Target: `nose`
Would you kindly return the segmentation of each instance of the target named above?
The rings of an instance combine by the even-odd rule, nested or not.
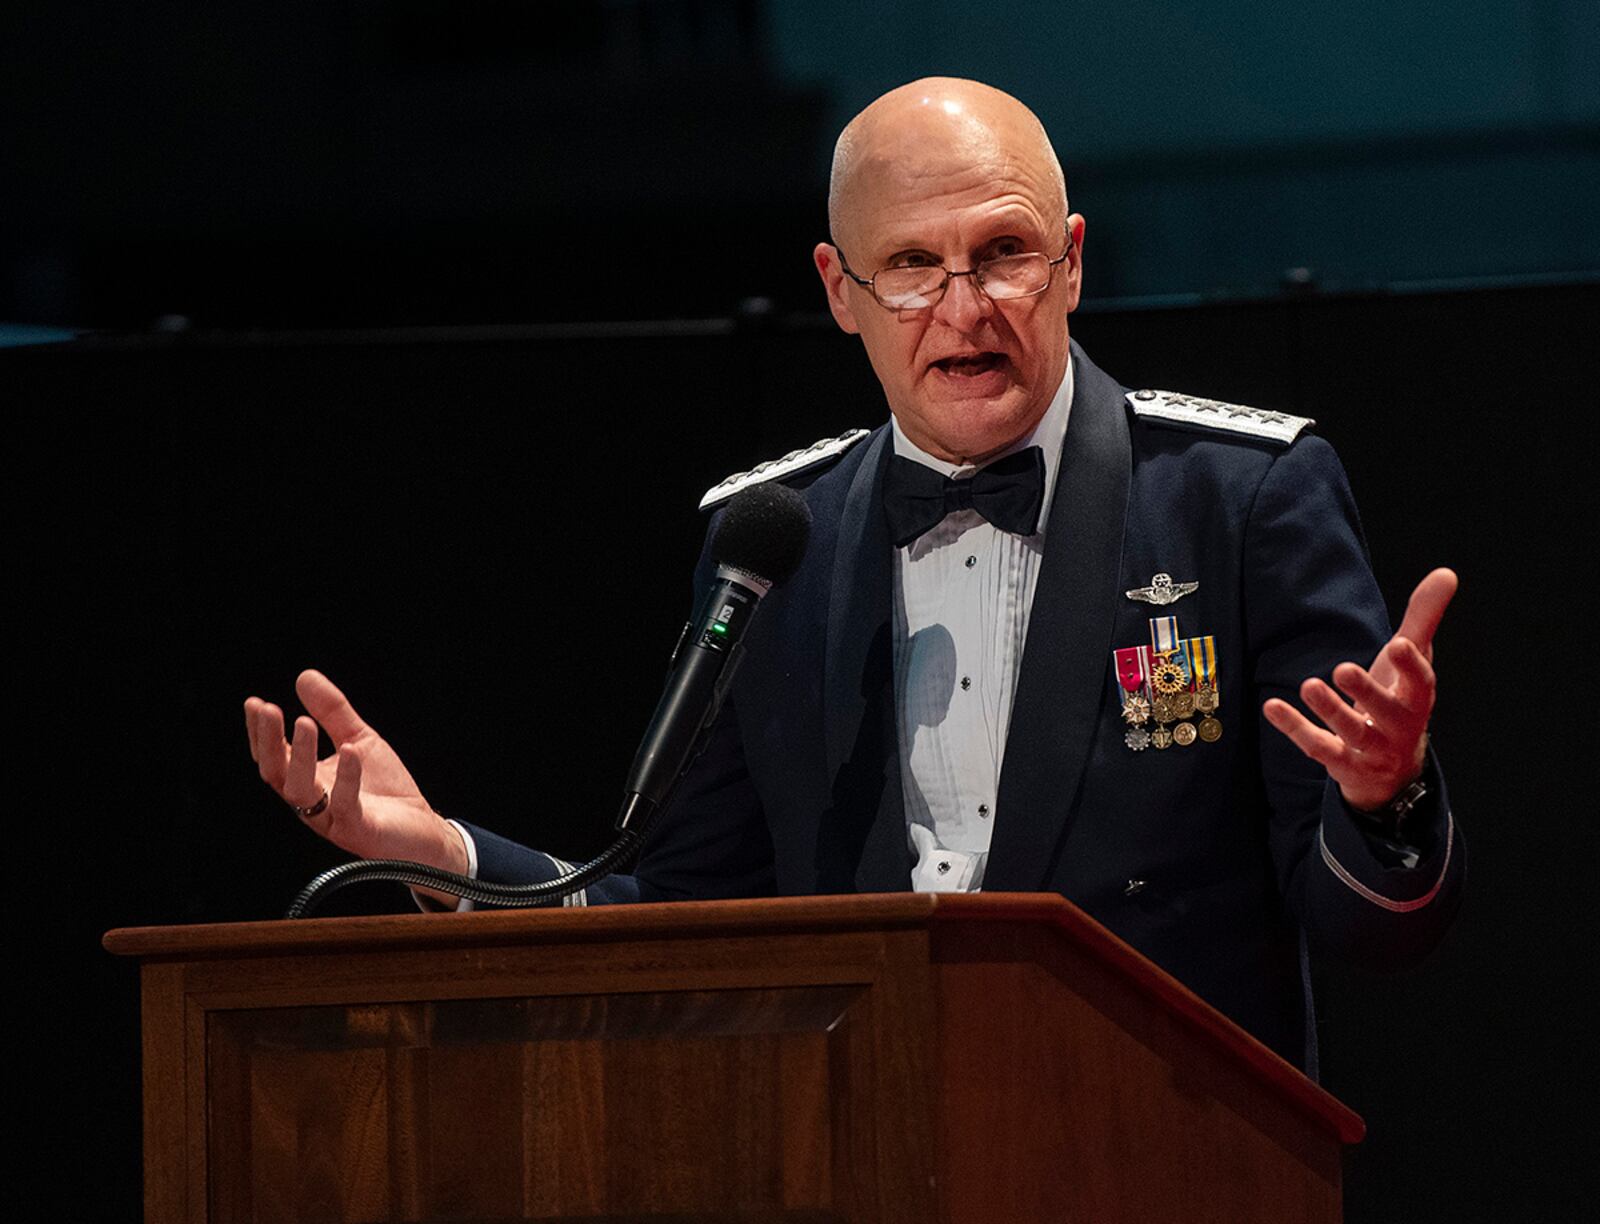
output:
[[[993,311],[993,302],[977,283],[975,268],[962,272],[952,272],[943,296],[933,309],[934,317],[961,332],[969,332]]]

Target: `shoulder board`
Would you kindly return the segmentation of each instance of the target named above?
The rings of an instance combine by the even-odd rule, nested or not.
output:
[[[769,481],[787,479],[836,459],[870,434],[870,429],[855,429],[830,439],[821,440],[808,447],[790,452],[780,458],[758,464],[751,470],[731,475],[705,493],[698,506],[702,510],[712,509],[746,488]]]
[[[1315,425],[1315,421],[1308,418],[1159,390],[1140,390],[1126,395],[1129,406],[1136,415],[1180,426],[1222,430],[1288,444],[1293,442],[1301,432]]]

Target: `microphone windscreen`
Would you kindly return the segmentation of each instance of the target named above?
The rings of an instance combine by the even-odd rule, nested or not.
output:
[[[731,497],[711,544],[712,561],[757,575],[774,585],[783,583],[798,569],[807,545],[811,523],[810,510],[801,494],[777,482],[765,482],[746,489]]]

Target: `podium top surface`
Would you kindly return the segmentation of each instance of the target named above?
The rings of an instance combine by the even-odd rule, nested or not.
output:
[[[1286,1061],[1058,894],[932,894],[896,893],[625,905],[570,909],[522,909],[430,914],[426,913],[116,929],[102,937],[109,952],[156,962],[520,944],[595,942],[899,928],[941,928],[1024,923],[1042,926],[1116,972],[1206,1042],[1252,1071],[1290,1105],[1344,1143],[1358,1143],[1366,1130],[1360,1117]]]

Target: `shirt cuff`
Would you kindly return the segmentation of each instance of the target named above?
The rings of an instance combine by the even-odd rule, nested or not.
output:
[[[474,839],[463,825],[452,819],[447,819],[447,823],[460,834],[467,854],[468,864],[465,874],[468,878],[477,879],[478,873],[478,861],[477,850]],[[420,894],[414,888],[410,890],[414,903],[425,912],[445,912],[443,907],[437,902]],[[475,909],[475,903],[466,898],[459,898],[454,912],[468,912]]]
[[[979,890],[988,854],[956,851],[940,847],[932,830],[922,825],[913,823],[908,826],[910,840],[916,859],[912,874],[912,890],[918,892],[970,892]]]

